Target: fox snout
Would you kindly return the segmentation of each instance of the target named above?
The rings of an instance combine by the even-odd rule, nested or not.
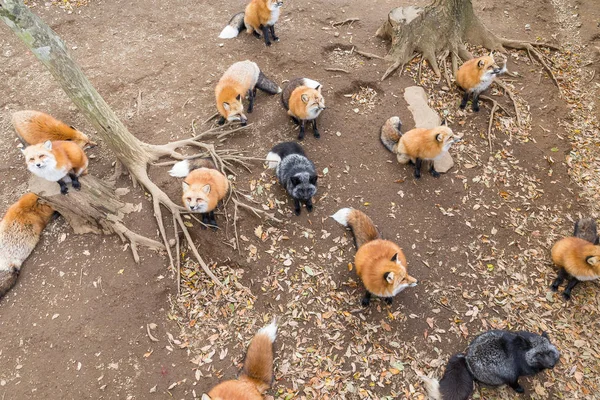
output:
[[[35,166],[39,168],[42,168],[43,164],[38,162],[39,163],[35,163]]]
[[[276,4],[277,7],[282,7],[283,5],[283,1],[277,1]]]

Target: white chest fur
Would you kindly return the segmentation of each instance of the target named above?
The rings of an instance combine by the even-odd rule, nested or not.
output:
[[[274,25],[277,21],[279,17],[280,13],[280,7],[276,6],[271,10],[271,17],[267,23],[268,26]]]
[[[33,173],[38,176],[47,180],[55,182],[58,181],[67,175],[68,170],[64,168],[53,168],[49,166],[46,166],[42,168],[39,168],[34,165],[32,166],[30,165],[28,169]]]

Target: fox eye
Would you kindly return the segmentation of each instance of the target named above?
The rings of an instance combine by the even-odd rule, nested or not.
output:
[[[42,159],[46,158],[46,156],[44,155],[40,155],[39,158]]]
[[[186,200],[189,202],[193,201],[192,200],[191,196],[190,198],[189,196]]]
[[[29,158],[29,162],[31,162],[35,161],[34,158]]]

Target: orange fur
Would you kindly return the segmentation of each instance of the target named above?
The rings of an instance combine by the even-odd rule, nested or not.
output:
[[[498,67],[492,56],[485,56],[466,61],[459,69],[457,72],[456,80],[459,86],[465,90],[470,91],[477,87],[481,83],[483,75],[487,71]]]
[[[569,274],[580,280],[592,280],[600,277],[600,245],[595,245],[585,240],[575,237],[568,237],[560,240],[553,246],[551,253],[554,264],[565,269]]]
[[[451,143],[455,138],[451,129],[445,126],[440,126],[430,129],[416,128],[409,131],[401,136],[397,147],[398,161],[405,164],[409,159],[414,163],[417,158],[424,160],[430,160],[435,158],[445,151],[445,147],[449,148]]]
[[[202,396],[202,400],[263,400],[263,395],[270,387],[273,380],[273,341],[275,338],[275,331],[271,329],[270,332],[265,332],[270,327],[275,326],[275,320],[271,325],[260,330],[254,337],[250,343],[244,361],[244,365],[238,379],[234,380],[230,380],[219,384],[213,388],[206,394]]]
[[[73,173],[77,176],[87,173],[88,159],[84,152],[75,142],[67,141],[53,141],[51,150],[47,150],[45,146],[47,142],[29,146],[23,150],[27,164],[30,165],[42,160],[46,157],[53,157],[56,161],[56,170],[60,170],[66,172],[63,176],[69,173]]]
[[[348,215],[346,224],[351,227],[354,235],[357,248],[361,247],[368,242],[379,238],[380,236],[371,218],[359,210],[353,209]]]
[[[380,297],[394,297],[396,288],[401,285],[408,285],[416,283],[416,279],[408,275],[406,259],[400,247],[390,241],[380,239],[376,239],[366,243],[359,248],[355,256],[356,272],[361,279],[367,291]],[[393,271],[394,277],[392,282],[388,282],[385,278],[385,274]],[[397,253],[397,261],[392,261],[392,259]]]
[[[245,10],[244,18],[244,22],[247,28],[247,33],[250,34],[254,31],[261,32],[261,26],[267,26],[267,24],[271,19],[272,15],[272,11],[268,8],[270,4],[277,2],[273,0],[252,0],[247,6]]]
[[[219,114],[227,120],[232,121],[240,121],[244,122],[246,118],[242,101],[250,89],[254,89],[257,82],[260,71],[258,67],[255,63],[248,61],[244,61],[235,63],[227,69],[215,88],[216,103]]]
[[[220,171],[210,168],[198,168],[190,172],[185,179],[183,185],[183,192],[182,199],[183,203],[189,210],[193,211],[192,207],[202,204],[202,208],[201,212],[206,213],[215,209],[219,201],[225,197],[229,188],[229,181]]]
[[[300,86],[294,89],[289,99],[289,107],[288,114],[302,120],[310,120],[315,118],[315,112],[310,110],[320,106],[324,108],[324,100],[321,91],[321,86],[317,89],[313,89],[306,86]]]
[[[17,134],[24,143],[30,145],[42,143],[48,140],[53,141],[72,141],[82,148],[92,147],[97,144],[91,141],[85,134],[45,113],[30,110],[26,110],[13,113],[12,122]]]
[[[1,221],[8,224],[15,223],[21,226],[27,226],[30,230],[32,236],[39,236],[50,220],[54,212],[51,206],[44,204],[38,202],[39,198],[35,193],[26,193],[15,203],[8,209]]]

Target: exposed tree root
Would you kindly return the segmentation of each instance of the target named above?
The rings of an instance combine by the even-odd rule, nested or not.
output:
[[[488,125],[488,129],[487,133],[489,149],[491,154],[493,152],[491,135],[494,115],[495,115],[495,111],[499,108],[503,111],[510,117],[510,113],[502,106],[495,100],[490,97],[484,95],[480,95],[479,99],[488,101],[492,103],[492,108],[490,114]],[[516,109],[516,103],[515,105],[515,111]]]
[[[393,62],[385,72],[382,80],[390,76],[396,69],[409,63],[416,53],[422,55],[422,59],[427,61],[438,78],[441,78],[440,61],[451,55],[453,73],[456,74],[459,58],[465,61],[473,57],[465,47],[465,43],[469,43],[489,49],[504,52],[506,48],[525,50],[537,60],[547,72],[560,92],[560,87],[554,73],[541,54],[536,48],[544,47],[553,50],[560,50],[557,46],[541,43],[532,43],[501,38],[490,32],[474,13],[471,0],[433,0],[432,4],[424,8],[412,7],[399,7],[391,10],[387,19],[378,30],[376,36],[391,40],[391,47],[386,59]]]

